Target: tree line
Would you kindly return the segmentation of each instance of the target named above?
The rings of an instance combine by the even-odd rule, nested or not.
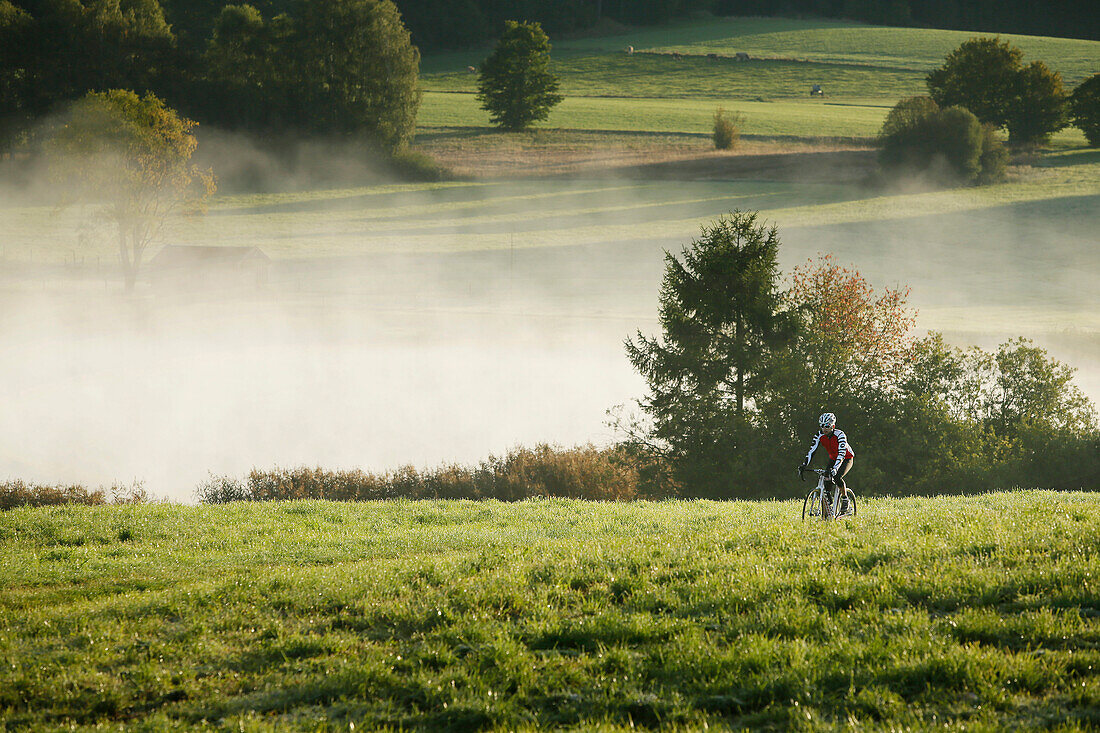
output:
[[[609,20],[628,25],[653,25],[703,12],[729,16],[772,16],[804,14],[818,17],[858,20],[879,24],[925,27],[995,33],[1015,33],[1091,39],[1100,39],[1100,20],[1093,3],[1082,0],[1052,0],[1043,4],[1024,0],[788,0],[778,3],[768,0],[513,0],[396,0],[416,42],[423,49],[455,48],[480,44],[497,36],[505,19],[536,20],[552,35],[579,31]],[[171,0],[182,5],[185,0]]]
[[[152,93],[189,118],[228,129],[246,129],[257,132],[292,131],[326,135],[356,133],[393,152],[402,148],[412,135],[419,101],[419,54],[396,6],[389,0],[288,0],[276,12],[247,4],[231,5],[197,2],[188,5],[187,13],[208,12],[209,31],[202,39],[178,34],[172,19],[177,6],[147,0],[0,0],[0,140],[26,143],[32,122],[87,93],[123,88],[142,95]]]
[[[894,0],[884,3],[859,0],[793,0],[775,7],[744,0],[524,0],[506,3],[493,0],[267,0],[226,5],[224,0],[0,0],[0,147],[24,139],[32,121],[89,92],[122,89],[155,94],[186,117],[218,127],[264,133],[361,134],[392,151],[401,149],[412,136],[418,104],[419,47],[434,49],[478,44],[500,36],[512,19],[529,19],[555,35],[614,21],[635,24],[659,23],[698,11],[732,14],[812,13],[823,17],[864,17],[868,20],[996,30],[1081,34],[1095,14],[1067,0],[1044,6],[1043,18],[1074,18],[1072,27],[1056,29],[1029,20],[1033,5],[1008,1],[996,4],[967,0]],[[1048,83],[1050,75],[1035,74],[1030,82],[1033,88]],[[898,17],[879,17],[887,8]]]

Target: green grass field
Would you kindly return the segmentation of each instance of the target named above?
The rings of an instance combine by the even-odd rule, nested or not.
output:
[[[1095,495],[1031,491],[956,498],[864,500],[856,518],[828,525],[800,523],[801,502],[685,502],[604,504],[557,500],[504,504],[493,502],[286,503],[200,507],[169,505],[20,509],[0,514],[0,725],[8,729],[72,729],[363,730],[706,729],[1032,729],[1083,730],[1100,726],[1099,502]]]
[[[927,93],[923,78],[957,45],[978,34],[927,29],[878,27],[842,21],[759,18],[720,18],[655,29],[634,29],[621,36],[553,40],[554,69],[566,99],[542,126],[556,128],[710,132],[710,116],[718,103],[746,113],[746,133],[800,137],[872,137],[878,130],[887,110],[902,97]],[[426,57],[422,64],[425,103],[418,119],[419,126],[488,125],[488,114],[478,109],[475,99],[458,94],[475,92],[477,75],[467,71],[490,53],[488,49]],[[1025,52],[1025,62],[1038,59],[1060,72],[1070,88],[1096,72],[1095,61],[1100,55],[1100,42],[1039,37],[1003,35]],[[827,91],[825,100],[808,98],[809,88],[817,82]],[[738,52],[748,53],[753,60],[739,63],[732,58]],[[1074,129],[1067,139],[1079,144],[1084,138]],[[628,44],[636,51],[626,54]]]
[[[745,135],[799,138],[837,137],[871,139],[878,133],[891,105],[872,101],[863,103],[826,102],[811,100],[764,102],[733,99],[615,98],[577,96],[567,98],[553,110],[544,125],[549,128],[591,130],[710,134],[713,128],[713,115],[717,107],[742,114],[745,120],[742,130]],[[425,132],[440,127],[478,127],[488,125],[488,113],[481,109],[474,94],[445,92],[429,92],[424,95],[418,119]]]

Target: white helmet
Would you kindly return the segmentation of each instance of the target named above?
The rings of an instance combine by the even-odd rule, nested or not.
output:
[[[825,412],[819,418],[819,426],[823,429],[829,427],[834,426],[836,422],[836,417],[833,413]]]

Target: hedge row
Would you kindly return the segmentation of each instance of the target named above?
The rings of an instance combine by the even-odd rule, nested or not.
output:
[[[145,503],[151,500],[141,483],[135,483],[129,486],[116,485],[106,489],[102,487],[90,490],[79,484],[44,484],[28,483],[21,480],[0,482],[0,512],[23,506],[35,507],[71,504],[92,505],[131,503]]]
[[[422,471],[408,465],[391,472],[373,473],[359,470],[333,471],[306,467],[253,470],[245,481],[225,476],[213,476],[197,489],[197,498],[204,503],[308,499],[363,501],[401,498],[414,499],[493,499],[512,501],[538,497],[559,497],[609,501],[666,498],[674,493],[671,489],[655,489],[647,477],[646,466],[628,458],[620,448],[600,449],[590,445],[565,449],[542,444],[533,448],[516,448],[501,457],[490,456],[475,467],[448,464]]]

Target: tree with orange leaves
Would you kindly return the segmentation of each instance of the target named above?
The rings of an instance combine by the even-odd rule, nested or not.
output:
[[[800,361],[804,359],[809,384],[822,404],[849,403],[853,396],[894,393],[905,370],[914,339],[912,332],[916,312],[908,307],[909,288],[886,288],[879,294],[859,271],[840,266],[832,255],[825,255],[792,270],[788,295],[791,304],[803,317],[803,343]]]

